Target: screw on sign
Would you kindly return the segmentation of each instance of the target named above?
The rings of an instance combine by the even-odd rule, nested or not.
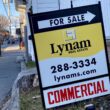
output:
[[[91,104],[89,104],[85,106],[85,110],[96,110],[95,107],[95,105]]]

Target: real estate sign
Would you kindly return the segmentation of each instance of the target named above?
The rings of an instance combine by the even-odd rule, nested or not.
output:
[[[33,41],[35,52],[40,81],[41,89],[44,105],[46,109],[60,106],[87,99],[96,97],[106,95],[110,93],[110,87],[108,67],[108,63],[105,44],[105,38],[103,26],[102,16],[100,4],[94,4],[96,5],[85,6],[76,8],[57,11],[50,12],[46,13],[36,14],[30,15],[30,20],[31,28],[33,36]]]

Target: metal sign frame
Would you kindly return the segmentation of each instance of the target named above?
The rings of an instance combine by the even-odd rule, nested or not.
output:
[[[107,52],[105,36],[104,26],[103,21],[101,9],[101,5],[99,1],[99,4],[92,5],[79,7],[77,8],[68,9],[57,11],[48,12],[44,13],[36,14],[28,14],[29,16],[29,20],[31,29],[32,37],[33,35],[32,39],[34,47],[35,56],[36,60],[36,67],[37,65],[39,79],[41,92],[42,97],[43,105],[45,109],[50,109],[46,107],[45,100],[43,92],[45,90],[47,90],[51,88],[55,88],[59,87],[63,86],[62,87],[67,85],[76,84],[80,82],[92,81],[92,80],[100,78],[109,77],[110,77],[109,70],[109,65]],[[96,24],[94,23],[101,23],[102,31],[103,35],[104,47],[106,56],[107,68],[108,73],[98,76],[90,78],[78,80],[79,81],[68,82],[63,84],[55,85],[44,87],[42,85],[41,74],[40,70],[41,72],[39,65],[38,52],[36,48],[36,45],[35,38],[34,34],[46,32],[51,32],[51,31],[63,29],[72,27],[83,26],[92,24]],[[88,12],[86,11],[94,12],[95,15],[98,15],[93,19],[92,17],[91,21],[88,21],[82,18],[83,20],[79,22],[67,24],[63,23],[62,25],[54,25],[50,27],[48,27],[48,20],[56,18],[58,18],[63,17],[61,18],[66,19],[65,16],[78,15],[78,16],[83,15],[81,14]],[[46,25],[42,27],[41,25],[40,29],[39,26],[38,22],[39,20],[42,25],[44,22],[47,22],[47,24],[44,24]],[[54,107],[49,107],[52,108],[56,107],[56,106],[52,106]],[[64,105],[60,105],[58,106],[57,107],[62,106]],[[68,104],[63,104],[66,105]]]

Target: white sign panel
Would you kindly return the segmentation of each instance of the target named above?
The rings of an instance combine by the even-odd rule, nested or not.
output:
[[[44,90],[43,95],[44,93],[45,101],[46,108],[51,108],[57,106],[55,107],[67,104],[74,102],[81,101],[83,100],[92,98],[100,96],[106,95],[110,93],[110,84],[109,79],[108,77],[104,77],[104,78],[97,79],[90,81],[82,82],[74,84],[68,85],[69,86],[64,86],[56,88],[48,89],[49,90]]]

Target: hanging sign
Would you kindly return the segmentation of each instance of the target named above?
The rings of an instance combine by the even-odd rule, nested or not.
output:
[[[44,105],[46,109],[64,105],[83,100],[96,97],[105,95],[110,93],[109,79],[108,64],[105,45],[104,40],[105,42],[105,36],[103,26],[102,15],[101,11],[100,4],[95,4],[97,5],[92,5],[86,6],[70,9],[63,10],[50,12],[46,13],[36,14],[30,15],[30,20],[31,28],[33,35],[33,41],[35,52],[40,81],[41,88]]]

